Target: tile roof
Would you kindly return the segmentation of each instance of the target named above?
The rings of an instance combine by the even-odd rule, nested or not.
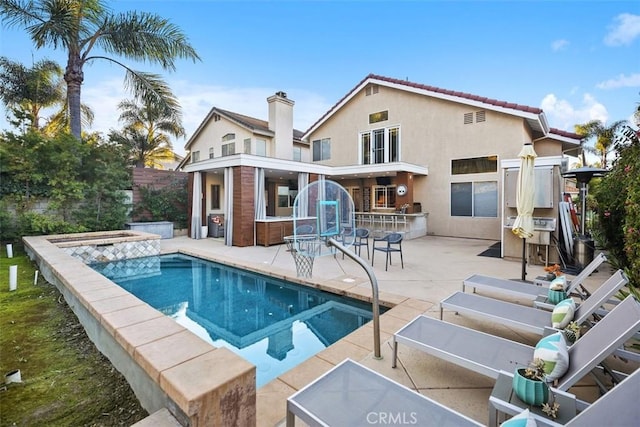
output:
[[[369,74],[363,79],[312,125],[304,132],[307,133],[326,118],[334,112],[336,108],[340,105],[365,83],[369,79],[385,82],[396,85],[401,85],[410,88],[414,88],[450,96],[457,97],[490,105],[538,115],[543,114],[543,110],[539,108],[503,101],[462,92],[445,89],[399,79],[392,78],[374,74]]]
[[[244,115],[226,110],[214,107],[213,111],[217,112],[223,115],[254,131],[260,131],[264,133],[274,133],[269,128],[269,124],[267,121]],[[293,129],[293,139],[298,141],[302,138],[303,132],[297,129]]]
[[[555,128],[550,128],[549,131],[550,133],[561,136],[574,139],[582,139],[583,137],[575,133],[562,130]]]

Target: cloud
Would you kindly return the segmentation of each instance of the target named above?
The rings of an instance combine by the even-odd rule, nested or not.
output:
[[[257,87],[243,88],[218,85],[195,84],[189,80],[167,81],[181,104],[183,116],[183,123],[187,136],[184,140],[173,141],[173,148],[180,156],[185,154],[184,146],[188,139],[202,122],[212,108],[216,107],[263,120],[268,120],[268,109],[267,98],[274,94],[277,90],[273,88]],[[101,132],[105,135],[112,129],[122,128],[118,122],[119,112],[116,105],[123,100],[133,98],[130,94],[124,91],[121,78],[103,80],[84,89],[82,95],[83,102],[93,109],[96,119],[90,130]],[[331,104],[322,95],[302,89],[287,90],[288,97],[295,102],[294,109],[294,128],[305,131],[330,108]]]
[[[618,46],[631,44],[636,38],[640,37],[640,15],[634,15],[626,13],[625,14],[621,14],[614,18],[614,23],[609,28],[609,33],[605,35],[604,43],[609,46]]]
[[[563,50],[569,45],[569,41],[563,39],[559,39],[552,42],[551,47],[552,51],[556,52],[559,51]]]
[[[555,94],[549,94],[544,97],[541,103],[541,107],[544,111],[546,115],[551,127],[573,132],[575,124],[585,123],[592,120],[598,120],[606,122],[609,115],[604,105],[600,103],[591,95],[587,93],[583,95],[581,105],[577,107],[573,106],[570,101],[562,99],[558,99]]]
[[[600,89],[615,89],[623,87],[640,87],[640,73],[636,73],[628,76],[621,74],[615,78],[604,81],[597,84],[596,87]]]

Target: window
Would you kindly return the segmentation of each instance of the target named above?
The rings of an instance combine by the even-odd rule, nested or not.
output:
[[[290,191],[288,186],[277,186],[277,206],[280,208],[287,208],[292,206],[292,200],[290,197]],[[294,198],[295,200],[295,195]]]
[[[379,86],[376,84],[369,84],[365,89],[365,95],[368,96],[372,95],[373,94],[377,94],[379,91]]]
[[[226,142],[228,141],[235,140],[235,134],[233,133],[227,133],[229,134],[225,134],[222,138],[222,142]]]
[[[194,163],[199,161],[200,159],[200,153],[199,151],[195,151],[191,153],[191,162]]]
[[[369,122],[370,124],[388,120],[388,111],[383,111],[381,112],[373,113],[369,115]]]
[[[302,161],[302,151],[301,147],[293,147],[293,160],[296,161]]]
[[[393,127],[391,128],[375,129],[375,130],[364,132],[360,134],[360,148],[362,164],[376,164],[394,162],[399,161],[400,143],[400,131],[399,127]]]
[[[475,182],[451,183],[451,216],[486,217],[497,217],[498,196],[497,181],[479,181]]]
[[[214,157],[214,149],[215,148],[211,147],[209,149],[209,159],[213,159]]]
[[[329,160],[331,157],[331,142],[330,138],[323,138],[325,139],[315,140],[312,142],[313,148],[312,146],[313,152],[313,161]]]
[[[251,139],[249,138],[244,140],[244,153],[247,154],[251,154]]]
[[[373,208],[394,208],[396,201],[396,186],[374,186],[374,198],[373,200],[374,204]]]
[[[457,175],[479,173],[493,173],[497,172],[497,156],[487,156],[483,157],[460,159],[453,159],[451,162],[452,175]]]
[[[267,155],[266,150],[266,142],[265,140],[257,139],[256,142],[256,152],[255,154],[259,156],[265,156]]]
[[[211,185],[210,189],[211,191],[211,196],[210,209],[215,210],[220,209],[220,185],[215,184],[217,185]]]
[[[235,143],[230,143],[222,145],[222,156],[227,156],[235,154]]]

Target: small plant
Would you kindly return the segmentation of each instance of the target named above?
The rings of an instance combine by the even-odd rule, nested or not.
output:
[[[536,357],[524,371],[524,376],[529,379],[542,382],[549,388],[550,394],[550,398],[548,402],[542,404],[542,411],[551,418],[556,418],[560,405],[555,401],[555,397],[549,386],[545,381],[546,373],[544,369],[545,365],[544,361]]]
[[[548,273],[548,275],[553,275],[557,277],[562,275],[562,273],[560,265],[556,264],[555,264],[551,266],[544,267],[544,271]]]
[[[564,332],[565,337],[569,343],[573,344],[580,337],[581,333],[581,328],[579,324],[575,321],[572,321],[565,327]]]
[[[525,377],[533,380],[544,381],[546,374],[544,370],[545,362],[541,359],[536,357],[529,365],[524,372]]]

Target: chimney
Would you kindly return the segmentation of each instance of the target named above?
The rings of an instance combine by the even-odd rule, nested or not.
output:
[[[272,96],[267,99],[269,107],[269,129],[275,133],[274,142],[274,157],[289,160],[293,160],[293,111],[294,101],[288,99],[286,93],[282,91],[278,91]]]

